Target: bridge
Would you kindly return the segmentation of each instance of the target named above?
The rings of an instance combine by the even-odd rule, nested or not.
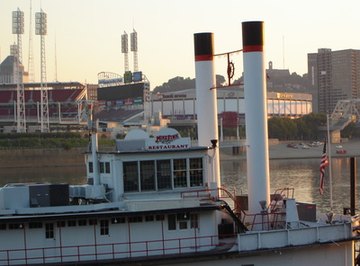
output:
[[[330,117],[329,131],[330,129],[332,143],[339,143],[341,138],[340,135],[340,131],[344,129],[348,125],[352,122],[356,122],[360,120],[360,99],[350,99],[348,100],[339,100],[336,105]]]

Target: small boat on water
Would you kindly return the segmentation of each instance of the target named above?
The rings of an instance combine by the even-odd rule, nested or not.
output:
[[[264,84],[262,22],[243,22],[243,40],[246,111],[248,174],[248,195],[234,195],[221,185],[217,129],[216,94],[214,86],[213,53],[212,33],[195,34],[195,56],[198,121],[198,145],[192,145],[191,139],[181,136],[175,129],[165,128],[152,136],[141,130],[130,131],[123,140],[118,140],[113,151],[102,152],[98,150],[96,129],[91,136],[91,147],[85,156],[88,183],[84,185],[52,184],[8,184],[0,189],[0,265],[57,265],[61,264],[138,265],[218,265],[222,264],[231,265],[354,265],[354,246],[358,236],[359,223],[357,217],[348,215],[328,215],[321,218],[316,217],[316,205],[296,202],[293,189],[283,188],[270,195],[269,184],[265,95]]]

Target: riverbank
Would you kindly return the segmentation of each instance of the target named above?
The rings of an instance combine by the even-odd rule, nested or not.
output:
[[[297,159],[316,158],[320,158],[323,152],[323,145],[316,147],[310,147],[307,149],[297,148],[290,148],[286,146],[291,142],[281,142],[269,145],[269,159]],[[346,152],[346,154],[336,154],[336,148],[339,144],[331,144],[331,154],[333,158],[342,157],[360,157],[360,140],[354,140],[341,144],[341,145]],[[245,145],[237,149],[232,147],[222,148],[220,158],[221,156],[221,160],[246,159],[246,154]],[[329,149],[329,147],[326,148]]]
[[[61,149],[22,149],[0,150],[0,168],[39,168],[41,167],[84,166],[84,156],[85,148],[73,148],[69,150]],[[287,147],[288,142],[284,143],[278,143],[269,145],[269,155],[270,159],[295,159],[320,158],[322,154],[323,145],[316,147],[310,147],[307,149],[297,149]],[[246,159],[246,146],[235,146],[233,147],[224,147],[220,148],[220,159],[225,161],[230,160]],[[360,140],[355,141],[351,141],[341,144],[346,151],[346,154],[336,154],[336,145],[332,143],[331,147],[332,155],[334,158],[339,157],[360,157]]]

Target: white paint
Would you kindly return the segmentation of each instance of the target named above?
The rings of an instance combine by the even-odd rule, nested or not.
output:
[[[98,160],[97,156],[98,146],[98,137],[96,133],[94,131],[91,136],[91,150],[92,154],[93,170],[93,175],[94,185],[99,185],[100,183],[99,163]]]
[[[262,52],[248,52],[244,54],[244,89],[246,117],[246,127],[247,151],[247,173],[249,204],[249,211],[252,213],[260,213],[262,209],[259,203],[261,201],[266,201],[266,206],[268,206],[270,201],[269,161],[268,143],[267,114],[265,72],[264,56]]]
[[[218,135],[217,106],[217,95],[215,87],[215,73],[213,61],[198,61],[195,63],[196,81],[196,94],[197,104],[196,108],[197,112],[198,134],[198,142],[199,146],[211,146],[211,140],[215,139],[215,140],[219,141]],[[212,163],[208,172],[213,173],[209,178],[210,182],[210,187],[221,187],[220,170],[219,150],[217,147],[214,151],[212,158]]]

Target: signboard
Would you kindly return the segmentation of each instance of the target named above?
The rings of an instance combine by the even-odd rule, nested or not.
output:
[[[139,72],[133,72],[132,75],[132,81],[135,82],[141,82],[142,80],[142,73],[141,71]]]
[[[132,72],[130,71],[126,71],[124,74],[124,83],[131,83],[132,81]]]
[[[154,135],[154,138],[152,138],[146,139],[145,148],[147,150],[170,150],[187,149],[191,147],[191,145],[190,138],[186,137],[187,138],[182,138],[179,133],[175,129],[169,128],[162,128],[158,133]]]

